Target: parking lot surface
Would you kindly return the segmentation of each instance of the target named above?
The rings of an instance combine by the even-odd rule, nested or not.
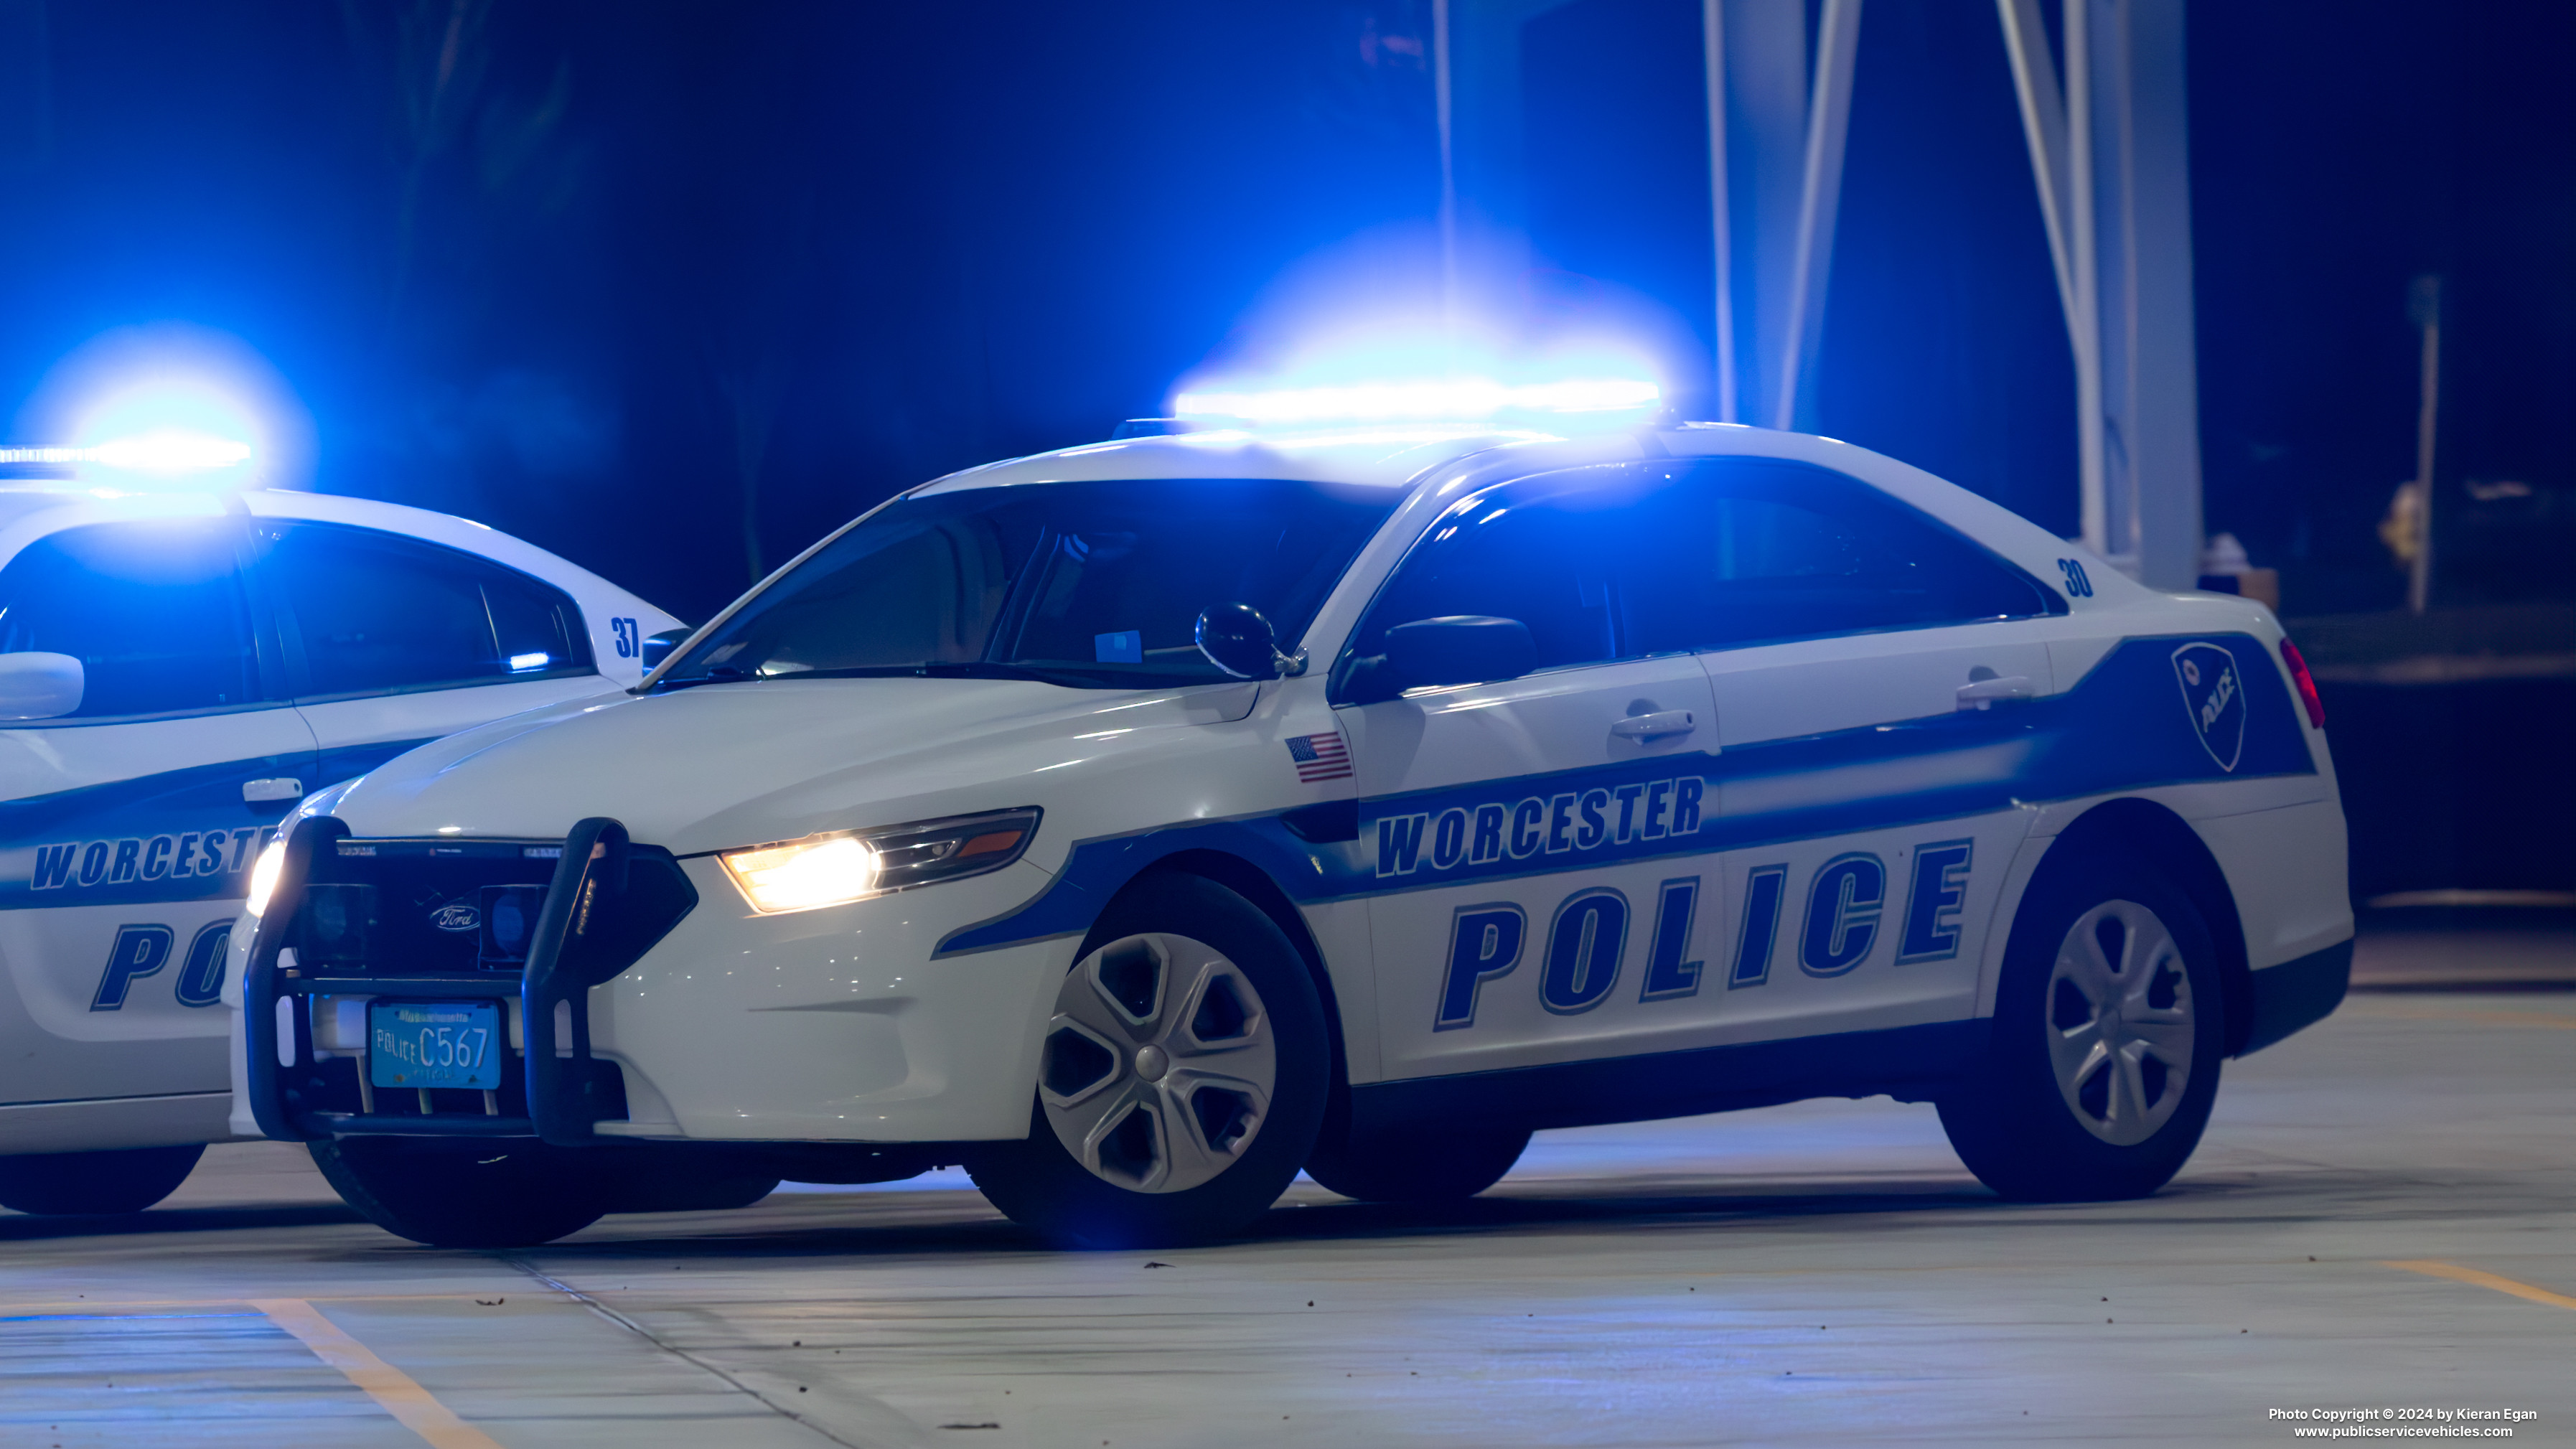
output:
[[[127,1220],[0,1219],[0,1442],[10,1445],[767,1446],[1639,1445],[2062,1442],[2281,1443],[2300,1425],[2274,1409],[2518,1409],[2517,1443],[2576,1444],[2576,998],[2548,991],[2359,994],[2322,1027],[2228,1068],[2209,1138],[2179,1181],[2149,1201],[2052,1208],[2000,1203],[1958,1166],[1928,1106],[1826,1101],[1722,1117],[1544,1134],[1504,1184],[1465,1207],[1430,1214],[1354,1205],[1302,1182],[1246,1241],[1160,1253],[1053,1253],[993,1212],[953,1173],[890,1189],[786,1190],[741,1213],[619,1217],[547,1249],[495,1254],[423,1250],[356,1220],[288,1146],[221,1146],[171,1203]]]

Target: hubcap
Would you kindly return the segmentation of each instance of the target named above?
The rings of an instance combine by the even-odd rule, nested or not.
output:
[[[2117,1146],[2134,1146],[2152,1137],[2173,1115],[2189,1082],[2194,1052],[2194,1006],[2188,972],[2171,934],[2152,910],[2133,902],[2113,900],[2087,911],[2073,924],[2059,950],[2044,999],[2045,1028],[2057,1085],[2070,1111],[2095,1137]]]
[[[1241,970],[1207,944],[1169,933],[1145,933],[1116,940],[1083,958],[1062,984],[1045,1043],[1038,1095],[1060,1143],[1094,1175],[1125,1189],[1154,1193],[1182,1192],[1213,1180],[1240,1156],[1260,1130],[1276,1081],[1275,1048],[1261,999]]]

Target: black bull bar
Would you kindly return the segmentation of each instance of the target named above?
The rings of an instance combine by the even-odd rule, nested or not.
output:
[[[633,964],[695,905],[696,895],[667,853],[633,846],[622,823],[603,817],[584,818],[568,834],[529,939],[525,970],[515,984],[521,1005],[525,1115],[457,1112],[395,1113],[329,1110],[321,1106],[309,999],[321,994],[409,1000],[495,1000],[510,994],[510,979],[499,973],[435,973],[325,968],[303,961],[281,968],[280,953],[298,941],[317,859],[350,833],[341,820],[318,816],[298,823],[288,838],[280,874],[254,934],[243,985],[249,1097],[257,1125],[272,1139],[311,1141],[353,1135],[532,1137],[563,1147],[598,1142],[597,1122],[625,1115],[614,1065],[592,1058],[588,992]],[[650,850],[646,873],[636,869],[641,851]],[[648,871],[652,889],[633,889]]]

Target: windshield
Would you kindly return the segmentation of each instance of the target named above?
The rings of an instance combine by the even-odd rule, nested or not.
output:
[[[1300,637],[1351,558],[1401,499],[1398,490],[1245,479],[1165,480],[1010,485],[898,500],[842,534],[751,601],[676,663],[659,687],[759,679],[904,675],[1033,677],[1085,688],[1148,687],[1228,678],[1194,646],[1194,621],[1209,605],[1242,601],[1268,616],[1284,648]]]

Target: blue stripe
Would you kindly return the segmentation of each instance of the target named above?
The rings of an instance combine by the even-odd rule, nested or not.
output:
[[[0,910],[100,904],[129,905],[239,898],[246,892],[250,851],[238,850],[229,832],[256,829],[261,843],[282,817],[254,817],[240,797],[243,780],[263,776],[305,777],[310,793],[363,773],[430,740],[420,739],[347,747],[315,753],[309,750],[240,759],[128,778],[0,803],[0,852],[27,852],[25,871],[0,880]],[[111,864],[119,841],[138,842],[138,863],[156,839],[165,841],[159,878],[80,883],[77,859],[90,844],[105,844]],[[39,889],[34,878],[46,851],[65,846],[71,848],[73,875],[63,883]],[[225,834],[221,869],[214,868],[209,831]],[[183,859],[175,848],[193,833],[197,842]]]
[[[1082,933],[1118,888],[1156,862],[1186,851],[1218,851],[1242,857],[1269,875],[1295,901],[1307,905],[1478,881],[1496,881],[1978,816],[2023,805],[2193,782],[2315,773],[2303,726],[2265,646],[2247,635],[2124,640],[2072,689],[2048,699],[1699,753],[1363,799],[1356,842],[1316,846],[1289,832],[1280,813],[1171,826],[1076,843],[1055,883],[1018,909],[949,934],[935,953],[945,957]],[[2234,656],[2244,688],[2245,734],[2232,772],[2203,744],[2172,656],[2185,643],[2215,644]],[[1657,782],[1699,781],[1699,827],[1686,835],[1602,834],[1591,846],[1581,845],[1580,804],[1636,787],[1639,811]],[[1562,848],[1494,859],[1435,863],[1441,816],[1501,807],[1507,818],[1537,803],[1541,836],[1558,835]],[[1386,850],[1401,851],[1419,819],[1412,867],[1383,874]],[[1569,798],[1576,829],[1559,831],[1556,804]]]

